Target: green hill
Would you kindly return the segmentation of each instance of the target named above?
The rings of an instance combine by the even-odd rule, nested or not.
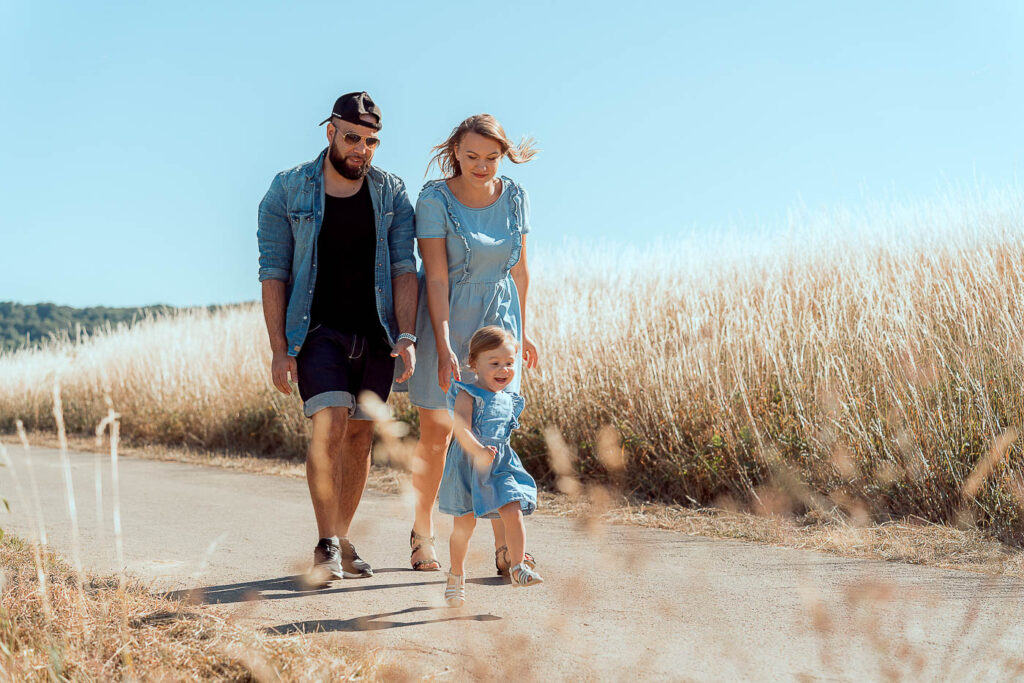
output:
[[[163,305],[125,308],[100,307],[77,308],[47,303],[25,305],[12,302],[0,302],[0,350],[10,350],[38,344],[55,334],[77,334],[79,326],[83,333],[88,335],[94,330],[107,324],[130,323],[152,313],[169,312],[173,307]]]

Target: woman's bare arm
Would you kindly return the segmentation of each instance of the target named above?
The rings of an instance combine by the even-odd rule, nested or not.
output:
[[[422,238],[418,240],[420,253],[424,263],[427,303],[438,356],[438,383],[443,391],[447,391],[450,385],[450,377],[454,374],[455,380],[461,380],[458,364],[451,347],[449,332],[449,289],[446,238]]]
[[[526,314],[527,300],[530,278],[527,260],[526,237],[522,236],[522,248],[519,260],[511,269],[511,275],[518,291],[523,338],[523,358],[524,364],[528,369],[537,367],[539,360],[539,353],[531,337],[527,335]]]

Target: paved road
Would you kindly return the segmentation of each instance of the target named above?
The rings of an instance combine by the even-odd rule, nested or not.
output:
[[[226,610],[261,627],[280,631],[335,632],[346,644],[388,649],[416,674],[489,678],[511,675],[524,679],[792,680],[805,675],[813,680],[934,679],[1009,680],[1015,674],[1009,667],[1024,651],[1024,630],[1019,619],[1024,601],[1024,582],[953,571],[853,559],[626,526],[607,526],[595,536],[582,531],[575,521],[539,514],[528,520],[528,542],[547,581],[543,586],[518,590],[493,577],[490,530],[482,525],[471,549],[467,606],[457,611],[442,606],[443,574],[408,571],[409,500],[367,491],[351,536],[377,573],[370,579],[337,581],[322,590],[305,589],[294,578],[309,566],[315,534],[306,485],[300,480],[140,459],[121,459],[120,472],[125,566],[130,573],[150,579],[154,589],[201,596],[211,609]],[[11,501],[12,513],[0,515],[0,527],[31,539],[36,525],[30,473],[35,475],[49,545],[71,558],[73,548],[62,464],[56,450],[34,449],[30,458],[20,447],[7,445],[15,467],[0,469],[0,493]],[[70,455],[84,567],[98,573],[116,572],[109,465],[103,455]],[[97,507],[97,471],[103,487]],[[15,474],[26,498],[18,497]]]

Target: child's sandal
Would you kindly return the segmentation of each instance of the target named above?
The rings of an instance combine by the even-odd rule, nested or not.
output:
[[[504,545],[495,550],[495,564],[498,576],[508,576],[511,563],[509,557],[507,545]],[[529,553],[524,553],[524,562],[531,570],[536,568],[536,564],[534,557]]]
[[[543,578],[536,572],[529,568],[525,562],[523,562],[510,569],[509,575],[514,586],[522,587],[526,587],[543,583]]]
[[[410,559],[411,565],[413,570],[422,571],[439,571],[441,567],[440,563],[437,559],[434,545],[435,537],[427,537],[418,534],[412,529],[410,540],[411,552]],[[420,550],[425,557],[418,559],[414,559]]]
[[[465,579],[464,575],[455,575],[450,572],[447,575],[447,582],[444,595],[446,604],[450,607],[460,607],[464,605],[465,601]]]

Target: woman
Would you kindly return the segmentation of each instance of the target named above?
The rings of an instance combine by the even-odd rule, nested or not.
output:
[[[418,496],[411,539],[413,569],[432,571],[441,569],[435,553],[432,515],[453,426],[445,398],[452,379],[463,380],[459,361],[467,359],[470,336],[480,328],[494,324],[513,333],[519,345],[516,360],[517,372],[509,390],[518,392],[523,361],[527,368],[537,367],[538,349],[524,330],[529,276],[526,257],[526,235],[529,231],[529,202],[522,187],[497,172],[502,158],[518,164],[528,161],[536,154],[531,139],[514,146],[494,116],[483,114],[470,117],[457,126],[445,142],[435,147],[432,163],[437,163],[444,178],[426,183],[416,205],[416,234],[425,274],[421,285],[417,323],[418,350],[417,369],[409,383],[409,401],[418,408],[420,427],[413,481]],[[501,520],[493,522],[496,565],[500,573],[508,572],[508,557]]]

